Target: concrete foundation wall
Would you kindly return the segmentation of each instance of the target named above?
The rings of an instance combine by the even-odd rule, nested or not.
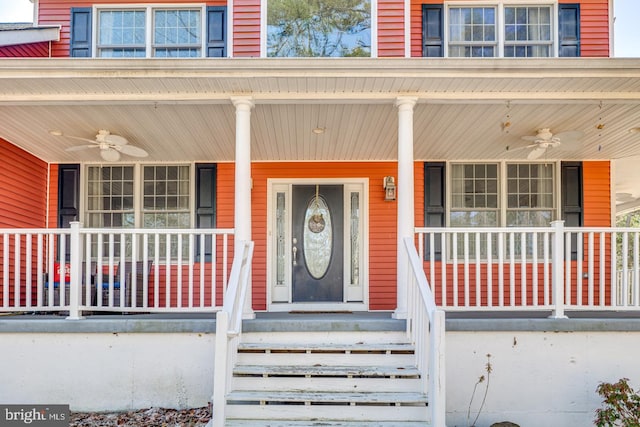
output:
[[[1,363],[0,404],[69,404],[75,411],[105,411],[139,409],[153,406],[175,408],[207,406],[212,393],[215,327],[213,319],[176,320],[132,318],[124,320],[89,319],[75,322],[62,320],[30,318],[13,322],[0,320]],[[595,390],[600,381],[614,382],[625,376],[636,389],[640,386],[640,323],[636,320],[606,321],[584,320],[495,320],[488,322],[473,320],[447,320],[446,355],[447,426],[470,426],[478,412],[487,383],[489,387],[476,427],[487,427],[496,422],[509,420],[525,427],[557,426],[568,427],[592,426],[596,410],[602,404]],[[249,329],[255,332],[282,331],[273,322],[263,320],[248,321]],[[492,374],[478,386],[472,403],[471,395],[480,375],[486,376],[487,354],[491,354]],[[304,326],[288,320],[287,325],[297,330]],[[317,328],[318,321],[308,321]],[[348,333],[363,334],[353,329]]]
[[[212,394],[214,347],[214,334],[187,333],[43,333],[2,333],[0,337],[2,344],[0,363],[2,367],[2,380],[0,384],[0,401],[4,404],[69,404],[72,410],[83,411],[127,410],[151,407],[183,408],[207,406]]]
[[[447,426],[469,426],[473,422],[482,401],[485,387],[489,386],[484,406],[475,425],[479,427],[489,426],[494,422],[511,421],[523,427],[557,426],[568,427],[582,427],[594,425],[595,410],[601,406],[601,399],[595,390],[600,382],[614,382],[623,377],[628,377],[637,390],[640,380],[640,365],[637,358],[640,353],[640,332],[553,332],[501,331],[465,332],[447,332],[446,341]],[[467,418],[474,386],[481,375],[487,376],[486,368],[487,354],[491,354],[492,371],[489,380],[479,384],[471,406],[471,417]]]

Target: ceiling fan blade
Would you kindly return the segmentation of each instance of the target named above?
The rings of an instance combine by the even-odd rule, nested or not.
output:
[[[535,136],[522,136],[521,139],[527,141],[531,142],[535,142],[539,140],[541,140],[541,137],[540,139],[537,135]]]
[[[88,142],[94,144],[98,144],[98,142],[93,139],[85,138],[76,136],[68,135],[64,134],[66,135],[61,135],[64,136],[66,138],[68,138],[83,141]]]
[[[69,147],[64,150],[70,152],[81,151],[87,149],[95,148],[99,148],[99,146],[97,145],[92,145],[82,145]]]
[[[110,144],[122,146],[128,144],[128,140],[125,138],[119,135],[112,134],[108,134],[103,137],[104,141]]]
[[[129,145],[123,145],[119,146],[115,146],[114,149],[119,151],[124,154],[131,156],[138,157],[147,157],[148,153],[143,149],[135,146]]]
[[[548,149],[541,147],[536,147],[532,151],[531,150],[527,156],[527,159],[532,160],[540,158],[546,151]]]
[[[120,158],[120,153],[114,149],[110,148],[106,149],[102,149],[100,152],[101,156],[105,161],[110,162],[115,162],[119,160]]]
[[[564,143],[569,140],[578,140],[584,137],[584,133],[580,131],[565,131],[567,132],[562,132],[554,135],[553,137],[558,139]]]
[[[560,146],[563,150],[570,151],[576,151],[582,148],[583,144],[579,139],[561,139],[560,142],[561,142],[561,146]]]

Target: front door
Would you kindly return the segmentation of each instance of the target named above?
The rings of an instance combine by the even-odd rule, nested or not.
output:
[[[343,197],[343,185],[293,185],[292,192],[292,298],[293,303],[304,302],[342,302],[344,285],[343,228]]]
[[[368,310],[367,214],[365,208],[368,204],[367,179],[306,179],[269,179],[268,216],[268,244],[267,249],[268,307],[269,311]]]

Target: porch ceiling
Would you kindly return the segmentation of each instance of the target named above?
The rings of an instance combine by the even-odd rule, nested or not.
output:
[[[571,130],[584,131],[581,149],[571,151],[555,148],[547,151],[546,159],[626,159],[619,162],[620,187],[615,190],[629,203],[640,197],[640,179],[631,179],[623,168],[634,169],[630,156],[640,156],[640,59],[472,60],[434,59],[242,59],[161,60],[7,59],[0,61],[0,136],[48,162],[99,162],[96,151],[65,152],[80,141],[48,134],[55,129],[70,135],[93,138],[98,129],[108,129],[150,152],[149,161],[234,161],[235,110],[230,100],[236,96],[251,96],[256,105],[251,116],[252,158],[256,161],[319,161],[323,160],[394,161],[397,157],[397,112],[393,104],[398,96],[418,97],[414,118],[415,160],[526,159],[527,150],[506,150],[524,144],[520,136],[533,135],[538,128],[549,128],[555,133]],[[316,126],[326,129],[320,136],[311,132]]]

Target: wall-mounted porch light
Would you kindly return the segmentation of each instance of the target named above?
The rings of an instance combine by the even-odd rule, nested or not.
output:
[[[388,176],[383,178],[383,186],[385,193],[385,201],[391,201],[396,200],[396,191],[395,178],[392,176]]]

